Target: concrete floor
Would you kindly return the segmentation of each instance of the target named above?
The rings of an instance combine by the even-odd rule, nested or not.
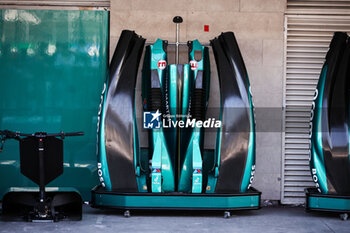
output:
[[[88,233],[131,232],[212,232],[271,232],[295,232],[299,233],[308,232],[350,232],[350,220],[346,221],[340,220],[338,214],[312,213],[306,213],[302,207],[265,207],[259,210],[251,211],[232,212],[230,219],[225,219],[222,212],[209,212],[204,213],[198,212],[146,212],[131,212],[131,218],[125,218],[120,211],[104,211],[84,206],[84,211],[83,220],[75,222],[71,221],[63,221],[55,223],[37,223],[15,222],[0,222],[0,232],[40,232],[38,233],[53,232]]]

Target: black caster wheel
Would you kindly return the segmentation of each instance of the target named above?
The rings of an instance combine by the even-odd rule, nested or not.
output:
[[[129,209],[128,211],[127,209],[124,213],[124,217],[128,218],[129,217],[131,216]]]
[[[342,213],[344,214],[340,214],[340,219],[344,221],[346,221],[348,218],[348,214],[346,213]]]
[[[224,218],[230,218],[231,214],[230,215],[230,211],[225,211],[224,214]]]

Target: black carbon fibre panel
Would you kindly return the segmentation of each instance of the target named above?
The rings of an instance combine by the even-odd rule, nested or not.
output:
[[[112,59],[110,70],[110,78],[106,101],[105,130],[105,134],[106,154],[109,172],[112,186],[112,190],[119,191],[136,192],[138,191],[135,173],[134,156],[134,112],[135,87],[136,83],[138,68],[144,45],[145,40],[131,31],[123,31]]]
[[[232,32],[223,33],[217,38],[211,40],[218,71],[221,100],[222,126],[221,137],[220,160],[219,174],[215,191],[215,193],[223,193],[240,192],[242,180],[245,170],[246,161],[248,152],[250,125],[250,108],[248,86],[247,81],[247,74],[244,63],[235,38]]]
[[[327,67],[327,71],[322,100],[322,145],[327,181],[328,193],[333,194],[350,194],[350,173],[349,150],[349,83],[350,73],[349,71],[350,45],[349,41],[346,45],[347,36],[346,33],[335,33],[331,43],[329,53],[328,51],[325,64]]]

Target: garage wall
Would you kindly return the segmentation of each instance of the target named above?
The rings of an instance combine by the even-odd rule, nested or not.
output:
[[[283,71],[283,35],[285,0],[211,0],[180,0],[176,1],[166,0],[161,1],[151,0],[111,0],[110,17],[111,22],[110,27],[110,50],[112,55],[122,29],[134,30],[150,42],[155,41],[158,37],[173,42],[175,35],[175,27],[171,19],[178,14],[185,19],[180,28],[180,38],[181,42],[198,38],[203,44],[207,42],[224,31],[234,31],[246,64],[252,87],[254,101],[257,112],[257,166],[254,186],[263,192],[262,199],[279,200],[281,189],[281,143]],[[204,32],[204,25],[209,25],[209,32]]]

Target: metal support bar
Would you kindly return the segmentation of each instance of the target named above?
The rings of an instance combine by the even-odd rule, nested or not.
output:
[[[180,24],[176,23],[176,54],[175,63],[178,64],[179,62],[179,25]]]
[[[183,22],[183,20],[181,16],[175,16],[173,19],[173,21],[176,25],[176,41],[175,43],[176,47],[176,51],[175,64],[179,64],[179,43],[180,45],[179,40],[179,24]]]

